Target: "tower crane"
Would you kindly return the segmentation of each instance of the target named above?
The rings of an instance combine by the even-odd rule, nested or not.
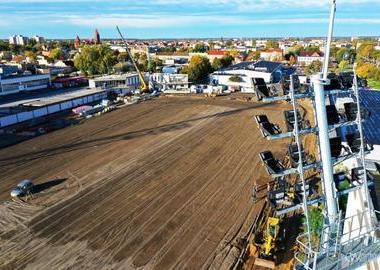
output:
[[[118,26],[116,26],[118,32],[125,46],[127,52],[139,76],[141,86],[141,91],[144,92],[149,92],[149,88],[146,82],[145,81],[143,73],[142,73],[138,67],[137,63],[136,63],[131,54],[128,43],[127,43],[122,34]]]

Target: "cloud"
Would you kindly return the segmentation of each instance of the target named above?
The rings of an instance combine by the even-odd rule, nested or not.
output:
[[[327,23],[328,19],[325,17],[293,17],[283,18],[273,17],[261,18],[238,16],[201,15],[183,15],[161,14],[140,15],[136,14],[111,14],[92,17],[94,16],[66,16],[61,20],[75,25],[93,27],[114,27],[117,25],[126,27],[141,28],[154,28],[177,27],[195,25],[238,25],[272,25],[276,24],[280,25],[287,24],[320,24]],[[380,24],[380,19],[374,18],[339,18],[336,23],[353,24]]]

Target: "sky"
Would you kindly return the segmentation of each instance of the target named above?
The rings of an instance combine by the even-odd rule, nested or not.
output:
[[[329,0],[133,0],[0,0],[0,38],[6,38],[17,33],[27,36],[39,35],[48,38],[74,38],[77,34],[82,38],[92,38],[95,27],[99,29],[101,37],[108,38],[118,37],[114,26],[118,25],[127,38],[190,38],[253,37],[317,37],[326,35],[329,12]],[[337,0],[337,18],[335,32],[335,36],[380,36],[380,0]]]

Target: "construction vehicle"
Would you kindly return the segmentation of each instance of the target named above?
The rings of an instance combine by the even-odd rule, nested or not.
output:
[[[276,257],[276,253],[279,248],[280,220],[279,218],[272,217],[268,217],[266,221],[261,225],[264,225],[253,238],[256,249],[257,250],[254,265],[272,269],[275,269],[277,256]]]
[[[118,32],[122,40],[125,45],[126,50],[139,76],[140,82],[141,92],[144,93],[148,93],[150,89],[149,88],[149,87],[145,81],[144,75],[143,74],[138,67],[138,66],[132,55],[128,44],[124,38],[118,26],[116,26]]]

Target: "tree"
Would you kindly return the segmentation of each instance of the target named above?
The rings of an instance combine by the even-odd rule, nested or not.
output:
[[[324,218],[322,212],[319,208],[314,207],[309,210],[309,216],[310,232],[315,236],[319,236],[321,233],[323,226],[324,222]]]
[[[190,60],[187,70],[187,72],[189,76],[189,80],[193,83],[198,83],[196,84],[202,83],[206,83],[208,80],[208,76],[212,71],[212,67],[208,58],[203,56],[198,55],[194,55]]]
[[[216,58],[213,60],[212,67],[214,70],[218,70],[224,68],[229,67],[232,63],[234,59],[235,58],[230,55],[226,55],[221,58]]]
[[[346,60],[342,60],[341,62],[340,60],[339,66],[339,70],[342,71],[346,70],[348,68],[349,64],[350,63]]]
[[[367,79],[372,78],[375,73],[376,75],[377,69],[375,65],[370,63],[359,63],[357,67],[356,71],[359,77]]]
[[[215,58],[212,63],[212,66],[213,70],[219,70],[223,68],[223,66],[222,62],[220,58]]]
[[[193,50],[193,52],[202,53],[206,53],[208,51],[208,47],[204,44],[203,43],[200,43],[196,44]]]
[[[130,65],[129,65],[125,62],[121,62],[117,63],[114,67],[114,71],[117,73],[123,73],[127,72],[131,70]]]
[[[357,60],[361,60],[370,61],[371,59],[371,57],[375,50],[374,49],[374,44],[372,43],[366,42],[368,43],[364,43],[358,48],[357,53]]]
[[[314,61],[310,64],[310,65],[305,68],[305,74],[307,75],[311,75],[321,71],[322,67],[322,65],[323,65],[321,61],[317,60],[316,60]]]
[[[127,62],[129,60],[129,56],[127,52],[120,52],[117,56],[118,63],[119,62]]]
[[[251,61],[258,60],[260,57],[260,52],[258,51],[250,51],[248,54],[247,58],[246,56],[246,61]]]
[[[109,73],[113,70],[113,66],[117,63],[117,59],[110,47],[106,45],[85,45],[81,50],[81,52],[76,55],[74,61],[75,67],[85,73],[90,75],[105,74]]]
[[[37,54],[32,51],[26,51],[25,54],[25,56],[29,58],[32,62],[35,62],[37,59]]]
[[[313,53],[315,52],[319,52],[320,50],[320,48],[316,46],[309,46],[305,48],[304,47],[304,51]]]
[[[290,65],[295,65],[297,63],[297,59],[296,56],[292,55],[291,55],[288,62],[289,62]]]
[[[49,54],[49,58],[53,60],[55,60],[62,59],[64,55],[61,49],[62,48],[55,48],[51,50]]]
[[[296,56],[299,56],[302,50],[303,51],[305,50],[303,46],[299,45],[297,45],[293,47],[290,49],[290,52],[294,53]]]
[[[228,48],[232,48],[233,46],[233,40],[228,40],[227,42],[226,40],[225,46]]]
[[[163,64],[162,60],[161,60],[157,58],[156,59],[152,59],[148,65],[148,72],[149,72],[153,73],[157,71],[157,67],[159,67],[163,65]]]
[[[0,51],[8,51],[10,50],[10,46],[9,43],[4,41],[0,40]]]
[[[268,49],[275,48],[279,48],[279,43],[275,40],[268,40],[266,44],[266,48]]]
[[[139,53],[141,54],[137,54],[134,56],[138,55],[138,58],[136,59],[138,67],[140,71],[144,72],[148,71],[148,58],[146,53]]]

